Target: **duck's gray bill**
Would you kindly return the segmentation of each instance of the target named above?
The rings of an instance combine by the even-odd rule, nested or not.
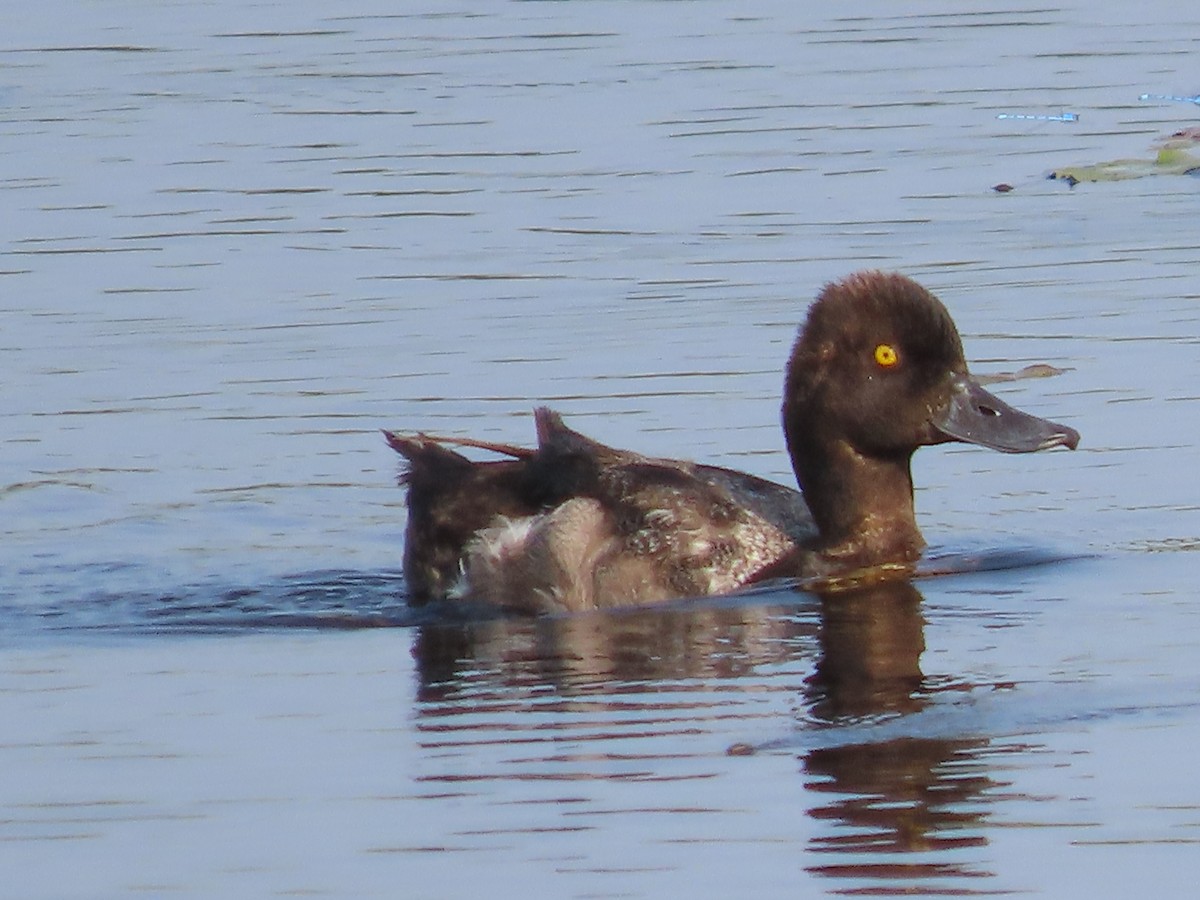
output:
[[[949,405],[932,419],[935,428],[950,439],[976,444],[1000,451],[1014,453],[1031,452],[1062,446],[1075,449],[1081,437],[1073,428],[1030,415],[1008,405],[965,375],[956,375]]]

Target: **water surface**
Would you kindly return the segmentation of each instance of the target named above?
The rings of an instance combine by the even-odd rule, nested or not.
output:
[[[859,3],[826,11],[790,3],[601,2],[432,8],[361,1],[347,4],[34,4],[8,13],[0,45],[0,345],[5,360],[0,445],[0,848],[10,892],[24,896],[477,896],[481,877],[539,896],[1073,894],[1080,884],[1107,884],[1114,895],[1188,896],[1200,820],[1191,749],[1200,737],[1194,561],[1198,306],[1195,178],[1165,177],[1072,188],[1043,178],[1052,168],[1142,155],[1155,137],[1195,123],[1195,105],[1139,102],[1141,93],[1186,94],[1198,15],[1172,3],[1084,6]],[[989,565],[835,601],[782,588],[658,610],[535,622],[462,618],[408,608],[398,566],[405,512],[382,426],[528,442],[532,406],[548,402],[602,441],[791,479],[777,424],[781,364],[806,304],[824,282],[865,266],[900,269],[938,292],[959,322],[973,370],[987,376],[1045,362],[1063,374],[996,385],[1007,401],[1081,430],[1080,451],[1011,457],[962,446],[922,451],[915,465],[922,528],[941,557],[1045,564]],[[1080,114],[1077,123],[996,119],[997,113]]]

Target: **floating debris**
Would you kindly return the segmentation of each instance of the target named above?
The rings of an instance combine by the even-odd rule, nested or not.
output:
[[[1046,378],[1064,374],[1068,370],[1053,366],[1047,363],[1035,363],[1026,366],[1014,372],[1010,371],[976,376],[976,380],[984,384],[1008,382],[1025,379]]]
[[[1143,101],[1154,100],[1176,102],[1187,102],[1200,105],[1200,95],[1190,96],[1182,96],[1144,93],[1139,96],[1139,100]]]
[[[1047,121],[1074,122],[1079,120],[1078,114],[1069,112],[1065,112],[1057,115],[1027,114],[1000,113],[995,117],[1000,120],[1024,120]]]
[[[1015,189],[1012,185],[1005,183],[1000,183],[993,186],[992,190],[998,193],[1007,193],[1012,191]]]
[[[1073,188],[1078,182],[1101,182],[1125,180],[1158,175],[1200,175],[1200,127],[1188,127],[1175,132],[1151,145],[1155,155],[1149,158],[1119,159],[1091,165],[1067,167],[1053,171],[1047,177],[1052,180],[1064,180]]]

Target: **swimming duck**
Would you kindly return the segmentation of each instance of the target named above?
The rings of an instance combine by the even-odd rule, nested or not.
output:
[[[404,571],[413,602],[456,596],[532,613],[574,611],[724,593],[771,577],[831,577],[882,568],[911,569],[925,545],[915,520],[910,459],[917,447],[958,440],[1012,453],[1078,445],[1076,430],[1015,410],[982,388],[969,374],[957,329],[943,304],[923,286],[900,274],[867,271],[827,285],[810,308],[787,363],[782,409],[783,430],[800,491],[732,469],[639,454],[606,446],[571,429],[550,409],[535,410],[537,447],[528,448],[475,440],[384,432],[389,445],[404,458],[408,508]],[[488,449],[507,458],[479,463],[449,448],[453,445]]]

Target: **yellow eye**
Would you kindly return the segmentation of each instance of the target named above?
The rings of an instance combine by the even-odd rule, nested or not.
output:
[[[889,344],[883,343],[876,347],[874,353],[874,358],[877,364],[884,368],[889,368],[895,366],[899,361],[897,352],[893,346]]]

